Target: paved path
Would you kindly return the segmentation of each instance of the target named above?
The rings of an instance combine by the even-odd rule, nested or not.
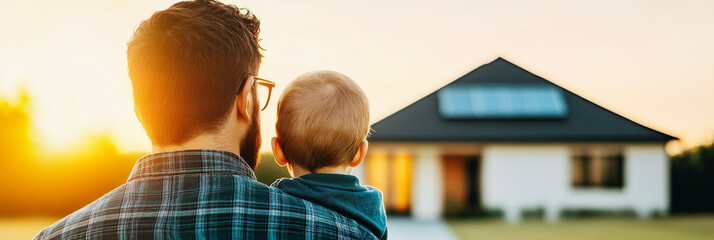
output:
[[[388,227],[388,239],[393,240],[429,239],[442,240],[454,240],[458,239],[453,232],[444,221],[439,220],[437,221],[419,221],[404,217],[388,217],[387,225]]]

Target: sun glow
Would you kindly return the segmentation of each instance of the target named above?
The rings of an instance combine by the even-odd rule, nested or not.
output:
[[[0,69],[4,74],[3,79],[26,79],[17,84],[28,86],[28,91],[32,100],[29,105],[34,133],[40,144],[46,146],[46,150],[55,151],[65,148],[78,141],[83,134],[95,132],[101,132],[112,127],[112,115],[126,114],[126,104],[121,104],[115,100],[118,95],[122,95],[118,90],[129,91],[128,86],[117,86],[117,79],[128,80],[120,75],[113,80],[107,73],[115,65],[122,66],[121,60],[110,61],[111,56],[88,50],[79,46],[70,44],[49,44],[42,49],[26,52],[14,61],[3,64]],[[123,110],[116,105],[125,105]],[[126,102],[132,101],[122,96]]]
[[[457,4],[400,4],[396,2],[332,2],[281,3],[280,7],[270,2],[246,0],[235,4],[250,8],[261,20],[261,44],[266,50],[260,75],[278,82],[273,96],[276,100],[288,81],[303,72],[318,69],[332,69],[346,73],[361,84],[372,103],[372,119],[377,120],[437,89],[480,64],[501,56],[516,60],[529,69],[541,69],[538,73],[590,99],[647,125],[682,138],[686,148],[711,141],[714,113],[706,106],[714,100],[708,92],[712,85],[711,59],[713,34],[704,30],[712,15],[700,7],[671,12],[674,3],[659,3],[643,8],[639,5],[603,5],[573,4],[567,12],[556,2],[544,2],[534,11],[513,7],[507,4],[464,1]],[[176,1],[71,1],[10,1],[0,9],[0,38],[0,93],[12,99],[14,90],[25,86],[32,97],[33,123],[39,141],[54,149],[61,149],[87,133],[108,132],[116,139],[120,149],[127,151],[148,151],[149,143],[133,112],[130,82],[126,72],[125,44],[140,21],[155,11],[169,6]],[[451,23],[440,36],[433,34],[433,29],[442,29],[444,25],[423,17],[423,8],[448,13],[443,20]],[[263,114],[263,139],[274,136],[274,100]],[[468,9],[485,9],[479,15]],[[427,46],[446,46],[437,51]],[[613,11],[629,14],[612,16]],[[403,88],[417,82],[419,87]],[[503,19],[504,11],[513,17]],[[523,25],[524,20],[534,24]],[[650,57],[657,51],[657,58]]]
[[[82,4],[82,7],[67,9],[57,3],[48,3],[41,8],[32,7],[30,3],[17,3],[19,8],[30,7],[41,15],[52,17],[52,22],[32,21],[24,22],[24,28],[18,28],[14,25],[3,25],[0,29],[3,33],[3,43],[0,48],[3,57],[0,61],[0,95],[6,97],[12,97],[11,93],[17,89],[26,89],[32,100],[27,107],[30,115],[32,138],[44,152],[65,152],[80,145],[82,141],[90,135],[103,134],[111,135],[122,152],[148,151],[150,147],[141,127],[134,116],[133,111],[130,81],[126,73],[125,43],[136,25],[140,21],[140,17],[128,17],[136,14],[121,15],[109,13],[105,14],[88,9],[93,4]],[[104,3],[95,3],[105,8]]]

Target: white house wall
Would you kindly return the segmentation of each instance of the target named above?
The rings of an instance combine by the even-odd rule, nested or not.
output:
[[[625,186],[629,200],[640,217],[647,217],[652,214],[657,213],[664,214],[668,213],[669,199],[669,169],[668,158],[663,145],[632,145],[625,148],[625,157],[627,161],[626,167],[627,171]]]
[[[482,195],[484,207],[503,210],[506,220],[510,222],[520,222],[522,211],[535,208],[544,208],[547,220],[556,221],[563,209],[611,210],[634,210],[640,217],[647,217],[654,213],[668,213],[668,164],[664,146],[659,144],[645,145],[625,145],[624,150],[625,180],[623,189],[594,189],[574,188],[571,184],[570,169],[571,148],[566,144],[539,145],[531,144],[498,144],[485,146],[483,150]]]
[[[648,217],[655,213],[666,214],[668,210],[669,200],[669,190],[668,158],[663,145],[657,144],[650,145],[625,145],[623,150],[624,160],[624,185],[622,189],[599,189],[575,188],[571,186],[562,205],[562,209],[583,209],[606,210],[631,210],[641,217]]]
[[[414,163],[412,183],[412,214],[414,218],[421,220],[433,220],[441,217],[443,206],[443,187],[442,164],[439,149],[435,147],[421,147],[414,150]]]
[[[483,149],[482,158],[482,191],[483,203],[486,208],[502,209],[508,222],[516,222],[520,220],[521,211],[528,208],[545,207],[551,206],[554,208],[561,204],[568,191],[569,178],[568,163],[570,152],[566,146],[554,145],[488,145]]]

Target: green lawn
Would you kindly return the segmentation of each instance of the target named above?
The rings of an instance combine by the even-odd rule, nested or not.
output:
[[[647,220],[642,220],[623,218],[601,218],[579,219],[569,219],[556,223],[551,224],[540,221],[527,221],[517,225],[507,225],[503,221],[478,219],[468,220],[448,220],[449,225],[461,239],[546,239],[550,240],[567,239],[645,239],[649,240],[668,239],[686,240],[691,239],[714,239],[714,216],[686,216]]]
[[[622,218],[569,219],[555,224],[550,224],[540,221],[527,221],[518,225],[508,225],[499,220],[486,220],[482,219],[464,220],[449,220],[448,223],[458,236],[462,239],[544,239],[552,240],[565,239],[645,239],[649,240],[668,239],[686,240],[691,239],[714,239],[714,216],[689,216],[685,217],[674,217],[650,220],[641,220]],[[9,240],[18,239],[30,239],[40,230],[59,219],[57,218],[12,218],[10,219],[0,219],[0,238]]]

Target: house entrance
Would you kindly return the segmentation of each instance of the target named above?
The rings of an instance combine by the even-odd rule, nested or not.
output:
[[[480,188],[481,174],[481,157],[474,155],[448,155],[442,157],[444,182],[444,205],[445,214],[450,215],[461,215],[478,212],[481,208],[481,193]]]

